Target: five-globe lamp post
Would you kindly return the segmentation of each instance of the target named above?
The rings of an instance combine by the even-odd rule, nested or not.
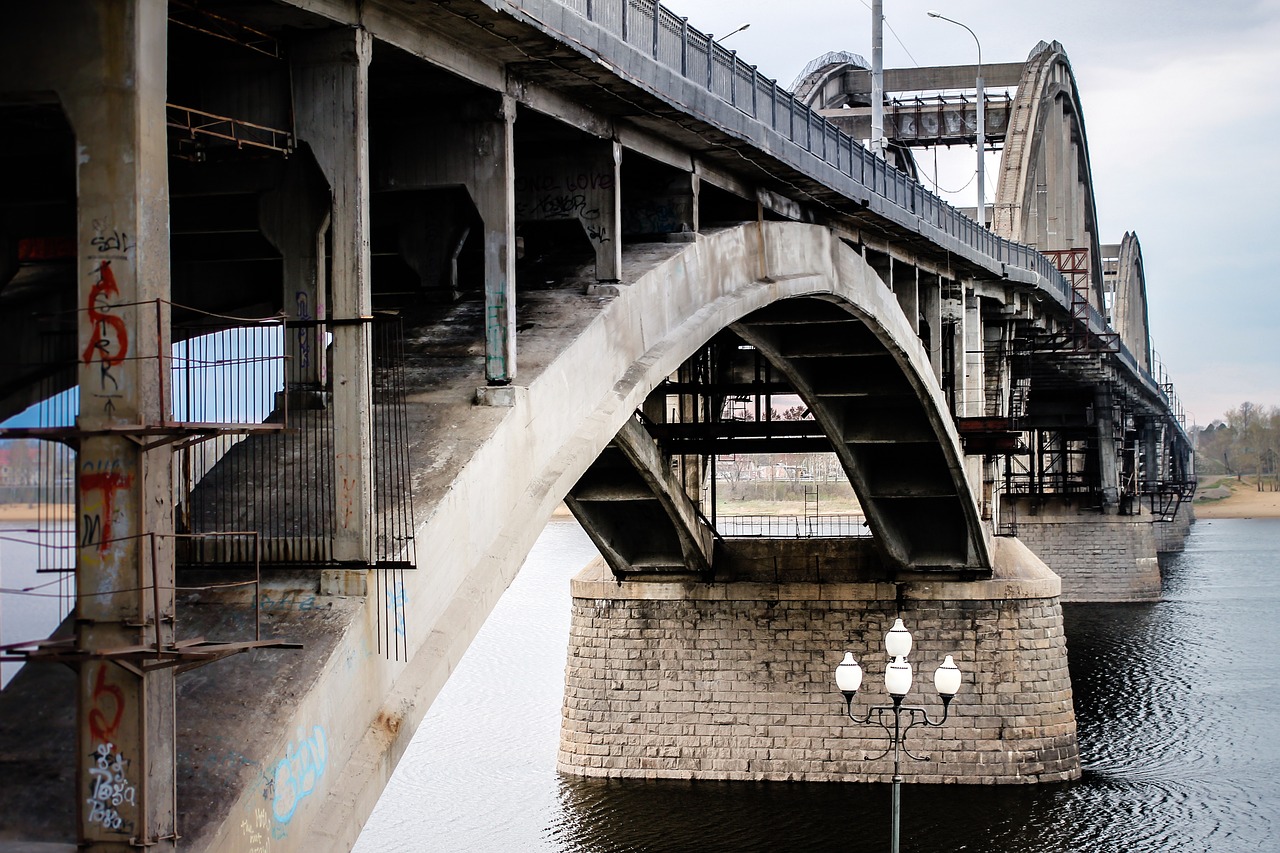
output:
[[[891,853],[899,853],[900,797],[902,778],[900,771],[900,754],[904,753],[914,760],[927,760],[927,756],[913,755],[905,746],[905,737],[917,725],[940,726],[947,720],[950,702],[961,686],[961,672],[949,654],[934,673],[934,684],[943,704],[943,714],[937,721],[930,719],[924,707],[904,705],[903,701],[911,687],[913,678],[911,665],[906,660],[912,648],[912,636],[898,617],[885,638],[885,648],[890,659],[883,679],[893,705],[872,706],[862,718],[855,714],[852,706],[853,700],[862,682],[863,671],[851,652],[847,652],[835,672],[836,683],[846,700],[846,712],[850,719],[859,724],[875,723],[881,727],[890,738],[890,745],[882,752],[868,759],[875,760],[893,750]],[[908,715],[908,722],[904,728],[900,720],[903,714]],[[891,728],[886,719],[891,713],[893,719]]]

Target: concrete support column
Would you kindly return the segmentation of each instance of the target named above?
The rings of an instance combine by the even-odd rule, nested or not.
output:
[[[1105,507],[1113,507],[1117,505],[1119,498],[1120,471],[1116,444],[1113,402],[1110,391],[1104,388],[1100,388],[1096,391],[1094,407],[1097,442],[1097,462],[1101,490]]]
[[[919,272],[918,268],[894,261],[895,270],[893,276],[893,289],[901,309],[910,327],[914,333],[919,334]]]
[[[329,224],[331,200],[330,192],[310,158],[299,152],[288,160],[284,179],[280,186],[262,196],[259,206],[259,220],[264,234],[282,254],[283,264],[282,286],[284,310],[290,321],[310,322],[326,319],[326,234]],[[327,382],[326,336],[324,328],[317,324],[293,329],[285,342],[287,359],[287,391],[300,394],[323,392]],[[290,400],[290,407],[296,406],[299,401]]]
[[[620,281],[622,277],[622,212],[621,167],[623,148],[618,140],[610,140],[608,158],[598,164],[608,169],[609,179],[600,181],[600,186],[593,191],[600,202],[599,208],[602,218],[608,220],[599,228],[585,227],[596,251],[596,276],[599,281]],[[602,176],[606,173],[601,169]]]
[[[167,4],[161,0],[88,0],[57,10],[60,19],[44,32],[64,31],[66,79],[57,87],[76,137],[78,199],[79,427],[87,432],[112,428],[155,425],[168,418],[169,306],[156,301],[169,299],[168,159],[165,114],[167,59]],[[124,436],[94,435],[81,441],[78,460],[76,648],[97,655],[78,667],[76,799],[81,850],[175,850],[174,741],[174,682],[171,668],[146,673],[110,658],[110,651],[174,640],[172,458],[168,447],[146,451]]]
[[[971,286],[964,289],[964,311],[963,362],[963,383],[964,390],[961,417],[983,417],[985,392],[984,337],[980,303],[980,299]]]
[[[928,331],[928,350],[929,360],[936,379],[941,382],[942,374],[942,305],[940,281],[938,276],[933,274],[921,275],[919,290],[919,309],[921,317]]]
[[[701,183],[701,177],[696,171],[690,175],[691,201],[691,224],[692,230],[695,234],[700,233],[701,229],[700,203]]]
[[[333,354],[333,387],[336,506],[334,557],[341,561],[368,562],[372,559],[371,415],[372,411],[370,334],[371,294],[369,234],[369,185],[367,92],[372,37],[360,27],[326,31],[300,40],[293,48],[293,82],[298,138],[308,143],[329,184],[331,194]]]
[[[984,325],[984,415],[994,417],[1006,416],[1008,412],[1010,365],[1008,350],[1009,323],[1005,322],[991,322]]]
[[[470,186],[474,202],[484,225],[485,372],[488,385],[507,385],[516,377],[515,182],[514,151],[514,125],[516,118],[516,100],[503,94],[496,115],[474,124],[474,178]]]
[[[1140,470],[1140,480],[1153,484],[1157,481],[1168,479],[1168,473],[1160,452],[1163,446],[1161,422],[1154,418],[1143,418],[1141,425],[1141,440],[1143,444],[1143,464]]]
[[[955,416],[963,416],[963,399],[964,375],[966,367],[964,348],[965,336],[964,330],[965,318],[963,289],[955,281],[939,279],[941,320],[946,330],[939,343],[947,348],[942,352],[944,392],[948,393],[951,410]],[[941,293],[945,280],[945,294]]]

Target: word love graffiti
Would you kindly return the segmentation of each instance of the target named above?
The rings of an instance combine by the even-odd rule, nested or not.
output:
[[[119,811],[122,805],[136,805],[136,787],[128,781],[126,774],[129,762],[115,748],[112,743],[100,744],[91,756],[91,764],[88,769],[91,792],[87,801],[88,809],[88,823],[99,824],[109,831],[127,833],[132,832],[133,822],[124,820]]]
[[[278,762],[274,770],[272,806],[274,819],[281,823],[289,823],[302,800],[314,792],[327,767],[327,741],[324,729],[320,726],[313,726],[311,737],[304,737],[304,729],[300,726],[297,733],[297,743],[290,742],[286,749],[285,758]]]
[[[540,193],[548,193],[562,188],[571,192],[583,190],[608,190],[613,188],[615,184],[613,175],[607,172],[593,173],[580,173],[574,174],[566,174],[562,180],[558,180],[554,175],[547,173],[516,177],[515,188],[517,193],[535,192]]]

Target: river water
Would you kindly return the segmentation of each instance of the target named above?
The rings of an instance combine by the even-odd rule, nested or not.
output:
[[[1084,774],[1078,783],[1033,786],[903,786],[903,853],[970,851],[977,853],[1280,852],[1280,540],[1280,519],[1203,521],[1195,524],[1185,552],[1165,560],[1165,598],[1154,604],[1064,606]],[[569,615],[568,580],[596,551],[572,522],[553,522],[429,712],[359,840],[357,853],[436,851],[583,851],[724,851],[730,853],[793,851],[887,851],[890,789],[885,785],[591,780],[560,776],[555,763]]]

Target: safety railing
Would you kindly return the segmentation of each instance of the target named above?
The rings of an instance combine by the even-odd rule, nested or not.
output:
[[[798,515],[718,515],[715,521],[717,532],[725,538],[767,538],[771,539],[794,538],[870,538],[872,534],[863,515],[853,513],[846,514]]]
[[[537,19],[548,6],[564,6],[663,65],[714,94],[719,99],[761,123],[842,174],[864,191],[849,194],[859,201],[864,193],[877,196],[927,225],[1003,265],[1035,272],[1046,285],[1064,299],[1070,294],[1069,284],[1050,260],[1031,248],[998,236],[923,187],[917,181],[886,163],[776,82],[715,41],[714,35],[703,33],[655,0],[509,0],[508,5]],[[1164,389],[1139,364],[1130,352],[1122,346],[1119,356],[1163,395]],[[1101,332],[1108,328],[1104,317],[1091,305],[1089,313],[1090,329]]]

